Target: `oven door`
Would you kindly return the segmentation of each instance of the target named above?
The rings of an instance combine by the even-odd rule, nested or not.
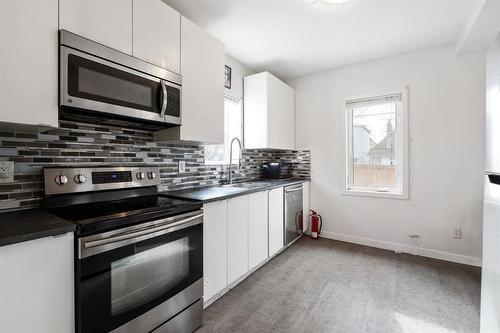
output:
[[[200,210],[178,216],[146,223],[101,234],[86,237],[78,240],[78,258],[76,266],[77,332],[109,332],[116,329],[117,332],[149,332],[162,324],[172,317],[202,298],[203,244],[203,214]]]
[[[148,122],[154,122],[175,125],[181,125],[181,112],[180,108],[181,86],[165,80],[118,64],[65,46],[61,46],[60,63],[60,106],[80,110],[103,113],[120,118],[133,118]]]

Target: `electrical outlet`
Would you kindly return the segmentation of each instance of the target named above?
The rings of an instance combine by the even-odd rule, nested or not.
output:
[[[0,183],[6,183],[13,182],[14,180],[14,162],[12,161],[2,161],[4,162],[0,162]]]
[[[185,161],[179,161],[178,164],[178,172],[181,173],[185,173],[186,171],[186,166]]]
[[[454,229],[454,237],[452,238],[457,239],[461,239],[462,237],[462,229],[460,228],[456,228],[458,229]]]

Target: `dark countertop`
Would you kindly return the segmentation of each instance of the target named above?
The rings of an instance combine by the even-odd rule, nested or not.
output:
[[[210,186],[197,188],[163,192],[161,194],[169,197],[192,200],[196,200],[205,203],[217,201],[239,196],[262,191],[285,186],[306,182],[310,179],[288,179],[286,180],[264,180],[250,181],[250,183],[262,183],[262,186],[248,188],[244,188],[220,186]]]
[[[32,209],[28,210],[22,210],[10,212],[0,213],[0,246],[4,246],[31,240],[73,232],[76,230],[76,225],[70,222],[55,216],[45,211],[38,209]]]

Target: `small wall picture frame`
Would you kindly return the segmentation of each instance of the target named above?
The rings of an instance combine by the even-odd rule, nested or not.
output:
[[[224,84],[225,88],[231,89],[231,74],[232,68],[226,65],[225,64],[224,73]]]

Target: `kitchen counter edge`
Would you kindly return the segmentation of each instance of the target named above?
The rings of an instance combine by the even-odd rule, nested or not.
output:
[[[277,181],[276,183],[254,188],[246,189],[239,192],[234,193],[230,193],[226,195],[216,196],[205,199],[195,199],[191,198],[188,194],[195,191],[199,190],[200,188],[196,188],[180,190],[164,192],[161,192],[162,195],[173,198],[199,201],[203,203],[207,203],[219,201],[250,194],[282,187],[298,184],[311,181],[308,179],[292,179],[294,180],[281,181]]]

